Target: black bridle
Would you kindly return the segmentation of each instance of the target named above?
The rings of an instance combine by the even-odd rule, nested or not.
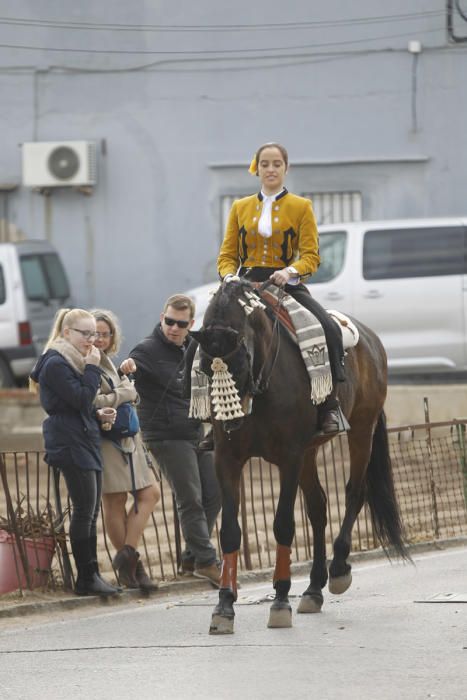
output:
[[[222,355],[218,354],[214,357],[218,357],[227,363],[227,360],[234,358],[241,349],[245,351],[248,364],[248,392],[253,396],[258,396],[267,391],[270,381],[280,350],[280,332],[279,319],[277,313],[272,320],[273,325],[272,329],[272,342],[276,338],[276,342],[270,344],[269,352],[265,353],[264,358],[256,379],[253,376],[253,359],[244,333],[241,333],[229,326],[221,325],[209,325],[206,330],[223,332],[227,331],[237,335],[235,347],[229,352]],[[274,352],[267,376],[264,377],[266,366],[271,355],[274,346]],[[259,287],[260,292],[272,283],[268,280]],[[215,358],[203,349],[203,353],[210,361]]]

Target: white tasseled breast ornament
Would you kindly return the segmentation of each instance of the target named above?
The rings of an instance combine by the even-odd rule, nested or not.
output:
[[[224,363],[222,359],[217,357],[213,359],[211,366],[213,372],[211,388],[211,399],[216,421],[219,420],[227,421],[244,416],[238,392],[235,383],[226,363]]]

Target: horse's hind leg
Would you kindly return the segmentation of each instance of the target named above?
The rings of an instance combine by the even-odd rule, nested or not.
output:
[[[224,456],[221,469],[216,465],[222,493],[222,520],[220,538],[223,556],[219,595],[219,601],[213,612],[209,632],[211,634],[232,634],[234,630],[234,619],[235,615],[233,605],[237,598],[237,562],[241,539],[241,532],[238,522],[239,494],[239,482],[243,464],[231,461],[230,465]]]
[[[295,530],[294,517],[294,507],[298,484],[298,478],[301,460],[294,465],[279,466],[281,478],[281,486],[279,499],[274,522],[274,533],[277,544],[276,553],[276,563],[273,580],[273,585],[276,593],[275,598],[271,606],[268,627],[275,628],[292,627],[292,611],[289,601],[288,595],[291,585],[290,560],[291,546]]]
[[[358,429],[353,428],[348,434],[348,438],[350,457],[350,476],[346,485],[345,514],[339,533],[333,544],[333,558],[329,568],[329,591],[334,594],[341,594],[349,588],[352,582],[351,567],[347,560],[351,549],[352,530],[365,499],[364,491],[366,470],[370,459],[373,430],[371,423],[364,422],[362,428]]]
[[[323,597],[322,590],[326,585],[328,577],[326,562],[325,530],[327,522],[326,507],[326,495],[320,484],[317,471],[316,458],[317,451],[314,447],[306,453],[304,463],[299,482],[305,499],[308,517],[312,526],[313,536],[313,562],[310,574],[310,584],[302,595],[297,611],[299,613],[315,613],[320,612],[323,604]]]

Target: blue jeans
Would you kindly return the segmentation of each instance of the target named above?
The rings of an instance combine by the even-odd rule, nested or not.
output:
[[[170,485],[175,497],[180,524],[186,544],[186,549],[182,556],[186,559],[194,559],[195,568],[209,566],[217,560],[216,550],[212,544],[210,538],[216,519],[221,507],[221,495],[215,471],[212,452],[197,452],[197,443],[185,440],[147,441],[147,446],[154,456],[164,476]]]

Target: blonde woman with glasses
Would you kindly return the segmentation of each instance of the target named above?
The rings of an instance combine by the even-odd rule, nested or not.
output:
[[[107,532],[116,552],[113,562],[121,584],[129,588],[137,588],[149,592],[157,589],[157,583],[151,580],[144,568],[137,548],[148,520],[160,498],[160,492],[150,460],[144,448],[141,433],[139,432],[133,437],[126,437],[118,441],[103,439],[101,445],[101,454],[104,468],[103,487],[103,498],[104,518]],[[103,374],[100,390],[95,402],[98,408],[111,407],[116,408],[123,403],[136,401],[138,397],[133,383],[117,369],[110,358],[118,352],[121,341],[121,330],[116,316],[110,310],[96,309],[91,311],[96,323],[96,334],[94,345],[100,352],[100,368]],[[127,360],[121,367],[126,368],[126,374],[136,370],[136,366],[133,360]],[[134,490],[134,503],[127,509],[128,495]],[[135,488],[132,487],[132,468]]]
[[[101,500],[102,478],[101,442],[99,421],[113,423],[117,411],[103,411],[95,407],[95,400],[101,383],[100,354],[93,344],[96,337],[96,322],[93,316],[84,309],[64,309],[58,310],[48,342],[31,375],[32,387],[39,387],[41,404],[48,416],[42,425],[45,445],[45,461],[52,467],[58,468],[64,477],[72,504],[69,533],[71,546],[77,569],[75,592],[79,595],[111,596],[121,591],[100,578],[97,560],[97,548],[96,525]]]

